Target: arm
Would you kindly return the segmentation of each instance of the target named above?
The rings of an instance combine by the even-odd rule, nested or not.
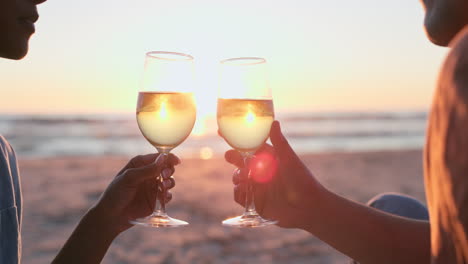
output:
[[[175,186],[174,180],[171,177],[174,171],[173,167],[179,163],[178,158],[171,154],[167,160],[153,155],[139,156],[131,160],[128,165],[123,168],[107,188],[96,205],[91,208],[81,220],[74,231],[52,263],[56,264],[63,263],[85,263],[89,264],[100,263],[113,240],[122,232],[132,227],[129,220],[138,218],[149,215],[153,211],[156,200],[156,195],[155,190],[157,186],[155,176],[161,174],[165,180],[163,184],[165,188],[169,189]],[[166,202],[171,199],[171,194],[167,192]]]
[[[326,242],[338,250],[363,264],[370,263],[429,263],[430,257],[430,229],[429,222],[395,216],[355,202],[342,197],[325,189],[314,198],[315,203],[306,214],[307,223],[300,227]]]
[[[267,173],[274,175],[271,181],[266,184],[256,183],[255,188],[255,202],[258,212],[266,218],[278,220],[281,227],[298,228],[308,231],[333,247],[363,264],[368,263],[428,263],[430,254],[430,231],[428,222],[413,220],[392,215],[360,204],[344,198],[329,191],[318,182],[292,149],[280,130],[279,123],[275,122],[272,126],[270,136],[273,146],[266,145],[257,156],[264,161],[272,163],[261,167],[276,168],[273,172],[258,170],[255,165],[249,165],[252,174]],[[236,201],[243,205],[245,200],[245,192],[246,170],[241,169],[239,174],[234,177]],[[241,157],[234,151],[228,151],[225,159],[234,164],[241,165]],[[274,158],[262,158],[266,156],[274,156]]]
[[[119,232],[113,229],[105,220],[107,217],[93,207],[87,213],[81,220],[76,228],[53,262],[51,263],[100,263],[113,240],[118,236]]]

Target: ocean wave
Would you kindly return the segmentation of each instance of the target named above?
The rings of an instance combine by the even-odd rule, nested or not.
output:
[[[0,115],[0,134],[4,135],[12,144],[20,155],[30,156],[93,155],[113,154],[120,155],[131,155],[154,151],[153,147],[145,141],[138,128],[134,115],[126,114],[113,114],[111,115]],[[282,123],[283,132],[299,153],[339,150],[353,151],[416,148],[422,147],[424,141],[427,113],[423,112],[354,112],[350,113],[280,113],[276,116]],[[223,153],[229,146],[221,140],[217,133],[216,120],[205,120],[203,132],[189,137],[187,141],[177,148],[178,152],[190,155],[196,155],[203,148],[210,147],[214,153]]]
[[[345,120],[348,121],[371,120],[426,120],[428,116],[427,112],[417,111],[419,112],[350,112],[345,112],[315,113],[305,113],[283,114],[277,115],[280,116],[282,121],[288,122],[307,121],[341,121]]]

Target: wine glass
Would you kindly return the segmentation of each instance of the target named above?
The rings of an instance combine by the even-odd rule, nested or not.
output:
[[[146,53],[145,63],[141,86],[138,98],[136,116],[139,128],[143,135],[157,150],[160,154],[158,159],[168,155],[171,150],[183,142],[190,134],[194,125],[196,117],[196,108],[194,98],[192,91],[194,84],[194,68],[192,56],[180,53],[159,51],[154,51]],[[169,217],[166,213],[165,204],[166,190],[162,186],[163,178],[161,175],[157,175],[156,179],[158,183],[155,209],[153,213],[147,217],[131,220],[129,223],[152,227],[175,227],[188,225],[187,222]]]
[[[272,122],[274,121],[274,111],[271,90],[268,86],[266,72],[266,62],[265,58],[247,57],[241,58],[234,58],[221,61],[221,74],[219,88],[219,95],[217,107],[217,121],[220,132],[228,144],[242,155],[245,167],[248,168],[249,164],[255,153],[265,142],[268,138]],[[256,212],[253,191],[253,181],[250,168],[248,174],[245,208],[243,215],[228,219],[222,222],[225,226],[246,227],[257,227],[269,225],[277,223],[277,221],[264,219]]]

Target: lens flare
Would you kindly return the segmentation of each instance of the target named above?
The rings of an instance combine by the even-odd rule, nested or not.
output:
[[[273,154],[267,152],[263,152],[255,155],[250,164],[250,171],[252,179],[256,182],[261,183],[267,183],[271,181],[276,173],[278,167],[278,163],[276,159]]]

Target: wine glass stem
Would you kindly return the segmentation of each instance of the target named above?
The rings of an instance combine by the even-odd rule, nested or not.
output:
[[[159,215],[165,215],[166,213],[165,202],[166,192],[167,192],[165,188],[164,187],[163,182],[164,180],[162,174],[158,175],[157,175],[156,179],[157,183],[156,190],[156,201],[155,205],[154,212]],[[160,154],[155,162],[157,162],[157,160],[161,158],[165,158],[167,160],[168,153],[164,152],[160,152]]]
[[[255,215],[257,214],[255,206],[254,197],[253,184],[253,180],[251,176],[250,162],[253,155],[249,153],[243,153],[244,163],[244,167],[247,168],[248,172],[247,185],[246,198],[245,207],[245,211],[244,215]]]

